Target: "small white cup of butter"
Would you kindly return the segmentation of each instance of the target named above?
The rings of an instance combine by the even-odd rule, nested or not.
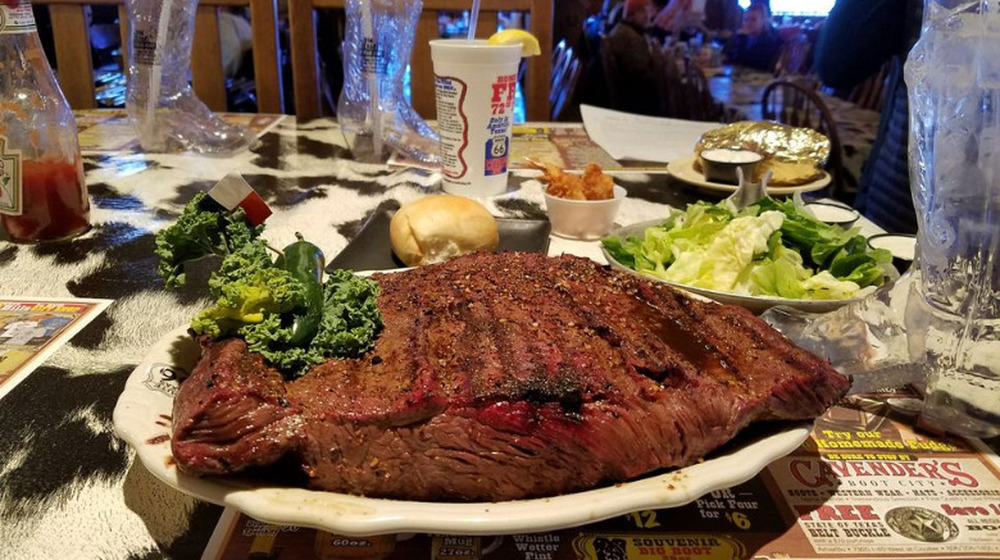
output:
[[[845,228],[850,227],[859,219],[860,215],[858,211],[845,205],[829,202],[811,202],[806,204],[806,207],[816,219],[825,223],[839,225]]]
[[[893,264],[901,274],[910,267],[915,257],[916,247],[916,236],[911,234],[886,233],[873,235],[868,238],[868,246],[875,249],[887,249],[893,255]]]
[[[714,148],[701,151],[700,155],[703,171],[706,181],[737,185],[739,183],[736,168],[742,168],[744,176],[752,178],[757,167],[764,159],[763,155],[749,150],[724,148]]]

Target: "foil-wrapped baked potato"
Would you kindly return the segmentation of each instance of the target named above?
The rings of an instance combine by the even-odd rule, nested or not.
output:
[[[695,169],[703,173],[703,163],[700,155],[702,151],[715,148],[737,148],[755,151],[763,155],[765,159],[756,168],[754,180],[758,181],[769,170],[772,174],[769,184],[775,186],[794,186],[801,185],[820,179],[823,174],[822,166],[830,156],[830,140],[824,135],[810,128],[796,127],[766,121],[740,121],[706,132],[695,146]]]

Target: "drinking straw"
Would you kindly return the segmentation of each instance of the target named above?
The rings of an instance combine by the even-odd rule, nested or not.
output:
[[[380,98],[378,76],[378,45],[373,32],[373,19],[371,3],[365,0],[362,4],[362,17],[363,37],[373,39],[375,52],[371,53],[373,59],[370,71],[366,72],[369,83],[369,108],[372,124],[372,133],[374,153],[376,158],[382,158],[383,141],[381,127],[381,116],[379,110],[379,102]]]
[[[152,137],[156,121],[156,112],[161,88],[162,72],[162,58],[165,54],[166,45],[169,29],[173,0],[164,0],[161,6],[157,29],[154,55],[149,77],[149,89],[147,93],[146,105],[145,109],[147,117],[143,125],[145,129],[144,137],[148,140]],[[165,145],[159,148],[164,149]]]
[[[471,10],[468,29],[467,38],[469,40],[475,39],[479,12],[480,8],[481,0],[473,0],[472,10]]]

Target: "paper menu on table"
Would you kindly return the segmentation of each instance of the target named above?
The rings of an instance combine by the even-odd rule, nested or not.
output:
[[[21,299],[2,297],[0,301],[0,399],[106,308],[112,301],[104,299],[50,298],[33,297]]]
[[[723,126],[719,123],[691,121],[639,115],[610,110],[587,105],[581,105],[581,112],[585,128],[590,137],[616,160],[636,160],[666,163],[692,155],[695,144],[705,132]]]
[[[510,171],[521,171],[527,169],[526,162],[528,158],[557,166],[567,171],[580,172],[590,163],[596,163],[606,172],[621,173],[630,172],[653,173],[667,173],[667,167],[664,163],[623,160],[617,161],[592,139],[579,123],[522,123],[513,125],[510,149],[509,167]],[[413,160],[396,151],[386,163],[391,167],[408,167],[432,172],[437,171],[438,167]]]

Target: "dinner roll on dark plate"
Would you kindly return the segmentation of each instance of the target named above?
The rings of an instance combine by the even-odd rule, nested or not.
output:
[[[490,252],[495,250],[499,242],[499,234],[496,220],[483,205],[472,199],[464,197],[444,194],[427,196],[404,205],[393,216],[390,222],[390,240],[394,253],[407,267],[438,263],[457,256],[479,251]]]

